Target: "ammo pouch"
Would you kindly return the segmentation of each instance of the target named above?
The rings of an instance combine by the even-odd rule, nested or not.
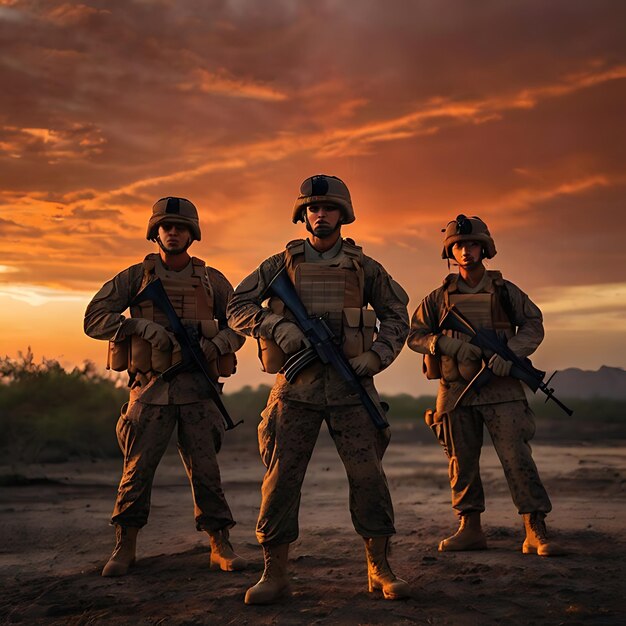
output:
[[[124,371],[148,373],[152,371],[161,373],[181,360],[181,351],[173,352],[169,350],[163,351],[155,349],[151,343],[136,335],[130,335],[119,341],[109,341],[109,347],[107,361],[107,368],[116,371]]]
[[[175,351],[169,350],[162,351],[155,348],[147,341],[137,335],[130,335],[119,341],[109,341],[109,347],[107,361],[107,368],[116,371],[126,371],[147,373],[151,371],[160,373],[179,362],[182,358],[179,350]],[[214,373],[220,376],[227,377],[233,374],[236,368],[236,359],[233,353],[218,356],[220,357],[209,364]],[[217,320],[189,321],[182,320],[183,325],[197,327],[199,336],[211,339],[219,332],[219,326]]]
[[[448,458],[450,458],[453,454],[453,448],[449,425],[449,418],[447,413],[439,413],[429,408],[425,413],[424,418],[426,423],[432,431],[439,443],[443,448]]]
[[[372,309],[357,307],[351,307],[342,309],[342,346],[344,354],[347,358],[355,357],[370,349],[374,341],[376,330],[376,313]],[[287,355],[282,350],[273,340],[260,337],[258,341],[258,355],[261,362],[263,371],[273,374],[279,372],[283,367],[287,359]],[[269,298],[268,307],[274,313],[284,316],[285,310],[284,303],[277,298]]]
[[[282,368],[287,360],[287,356],[274,340],[260,337],[257,339],[258,349],[258,356],[262,366],[262,371],[272,374],[278,373]],[[271,312],[280,315],[285,315],[285,305],[279,298],[271,297],[266,303]]]
[[[287,360],[287,356],[277,344],[272,340],[259,337],[257,340],[258,346],[258,356],[261,362],[262,367],[262,371],[272,374],[278,373],[282,368]]]
[[[435,356],[431,354],[424,354],[423,357],[422,370],[427,379],[431,380],[440,379],[441,377],[441,370],[439,357]]]
[[[228,377],[236,372],[236,366],[237,362],[235,353],[226,353],[228,354],[219,355],[216,361],[219,377]]]
[[[440,360],[440,367],[441,377],[447,382],[458,382],[469,383],[480,370],[482,365],[481,361],[462,362],[462,363],[457,362],[456,358],[445,355],[441,355]]]
[[[372,309],[356,307],[343,308],[342,315],[343,351],[345,356],[349,359],[357,356],[369,350],[373,344],[376,327],[376,313]]]

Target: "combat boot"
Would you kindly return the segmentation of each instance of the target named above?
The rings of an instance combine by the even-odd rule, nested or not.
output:
[[[244,600],[246,604],[270,604],[275,602],[281,598],[290,595],[290,588],[287,570],[289,543],[284,544],[272,545],[263,545],[265,568],[260,580],[252,587],[247,590]]]
[[[368,570],[368,589],[370,593],[376,590],[381,590],[385,599],[390,600],[404,599],[410,597],[410,589],[408,583],[402,579],[396,577],[390,567],[387,559],[389,540],[389,536],[382,537],[364,538]]]
[[[229,539],[229,530],[225,528],[217,531],[206,531],[210,538],[211,551],[210,560],[210,570],[237,571],[245,569],[247,561],[235,553]]]
[[[526,532],[526,537],[522,547],[523,554],[536,554],[542,556],[554,556],[566,554],[563,548],[555,542],[548,541],[545,520],[545,513],[541,512],[532,512],[534,513],[523,514],[523,518]]]
[[[486,538],[482,530],[480,518],[482,513],[476,511],[460,515],[460,524],[459,528],[455,534],[441,541],[438,548],[439,551],[458,551],[481,550],[487,549],[487,545]]]
[[[127,574],[129,568],[135,563],[136,541],[139,530],[137,527],[127,527],[115,524],[116,540],[116,544],[112,554],[102,571],[102,576],[109,577],[123,576]]]

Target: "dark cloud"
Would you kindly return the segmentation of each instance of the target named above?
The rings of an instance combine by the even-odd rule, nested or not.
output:
[[[74,219],[99,220],[105,220],[112,221],[117,219],[122,216],[122,211],[115,209],[88,209],[81,207],[72,208],[69,218]]]
[[[23,238],[28,239],[34,239],[42,236],[43,232],[41,229],[34,227],[22,225],[13,221],[1,218],[0,219],[0,237],[6,237],[8,241],[15,241],[15,238],[19,239]]]
[[[615,183],[626,162],[623,116],[626,79],[617,70],[626,67],[623,27],[626,4],[602,0],[592,3],[557,1],[416,2],[364,0],[358,3],[231,0],[160,2],[109,0],[35,2],[27,0],[0,12],[6,25],[3,44],[12,52],[0,61],[0,81],[9,87],[0,92],[0,176],[4,210],[23,211],[25,226],[42,237],[41,246],[85,255],[85,272],[94,259],[88,254],[133,256],[133,236],[141,242],[152,202],[164,195],[186,195],[199,205],[204,238],[196,247],[241,273],[300,233],[289,221],[290,208],[303,177],[324,171],[343,176],[352,189],[358,219],[350,231],[394,267],[416,296],[445,271],[438,257],[440,226],[460,211],[481,212],[501,236],[504,261],[524,254],[517,229],[531,228],[540,250],[527,261],[532,284],[596,280],[591,268],[561,276],[574,256],[566,249],[550,261],[549,230],[560,229],[562,241],[577,241],[576,219],[567,219],[567,209],[583,213],[611,198],[607,211],[616,210],[621,187]],[[592,246],[602,272],[613,278],[625,256],[612,242],[610,247]],[[569,195],[554,191],[595,176],[608,182]],[[586,228],[596,241],[614,237],[595,222]],[[110,270],[120,261],[97,259]],[[559,269],[540,271],[541,263]]]

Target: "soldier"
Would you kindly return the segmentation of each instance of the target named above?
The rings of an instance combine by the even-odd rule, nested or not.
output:
[[[350,195],[344,182],[334,176],[318,175],[304,180],[294,207],[292,221],[304,221],[310,237],[289,242],[285,250],[267,259],[237,287],[228,308],[229,325],[235,330],[258,340],[260,357],[264,371],[278,374],[258,429],[260,452],[267,470],[262,484],[262,500],[257,527],[257,537],[264,550],[265,569],[260,581],[246,592],[246,604],[268,604],[289,593],[287,566],[289,544],[298,538],[298,513],[302,483],[321,425],[325,421],[347,472],[350,489],[350,508],[355,529],[364,538],[368,569],[369,591],[381,590],[387,599],[405,598],[409,593],[408,583],[394,576],[387,561],[388,538],[395,533],[392,503],[381,461],[389,440],[389,429],[377,430],[355,393],[330,364],[324,365],[318,360],[302,371],[291,384],[280,371],[287,358],[305,347],[308,343],[290,311],[275,296],[263,307],[267,286],[280,269],[285,268],[309,314],[325,317],[364,387],[380,408],[380,402],[371,377],[393,362],[403,346],[408,330],[407,295],[379,263],[364,254],[354,241],[341,238],[341,226],[355,221]],[[381,323],[376,333],[376,317]]]
[[[448,274],[442,285],[423,300],[413,315],[408,343],[411,349],[424,355],[424,370],[428,378],[441,378],[435,415],[427,415],[427,421],[438,436],[448,455],[453,507],[461,519],[457,533],[439,543],[439,551],[485,550],[487,546],[480,519],[485,507],[483,490],[479,470],[479,460],[483,438],[483,423],[487,427],[504,470],[513,500],[524,520],[526,535],[522,548],[523,553],[549,556],[561,553],[560,547],[547,539],[544,518],[552,507],[532,457],[529,441],[535,433],[534,415],[528,405],[521,383],[509,375],[512,363],[497,355],[483,354],[480,348],[468,342],[470,336],[440,329],[439,322],[449,306],[455,305],[475,328],[490,328],[507,337],[509,347],[518,357],[526,357],[534,352],[544,337],[542,313],[526,294],[496,271],[486,270],[482,259],[492,259],[496,253],[495,243],[485,223],[479,218],[460,215],[445,228],[442,258],[455,260],[459,268],[458,274]],[[478,394],[469,390],[455,410],[455,404],[468,384],[481,368],[484,358],[495,376]]]
[[[122,316],[142,287],[159,277],[177,313],[187,328],[199,334],[201,347],[208,360],[214,380],[235,373],[235,353],[245,340],[227,327],[225,310],[233,288],[221,273],[187,252],[192,242],[201,238],[197,208],[185,198],[165,197],[155,203],[147,230],[147,239],[158,244],[160,253],[147,255],[143,262],[129,267],[104,284],[87,307],[84,324],[86,334],[97,339],[110,340],[107,368],[129,372],[130,399],[122,408],[116,431],[119,444],[124,455],[124,466],[112,517],[116,532],[116,546],[102,572],[102,576],[123,576],[134,562],[137,533],[148,520],[152,482],[157,466],[166,449],[174,427],[178,425],[178,449],[192,488],[196,528],[209,534],[211,548],[210,569],[241,570],[247,563],[234,552],[229,540],[229,530],[235,523],[223,492],[217,458],[224,434],[223,419],[207,392],[208,381],[197,371],[183,371],[167,382],[158,375],[181,359],[180,347],[168,327],[166,316],[148,300],[130,307],[130,319]]]

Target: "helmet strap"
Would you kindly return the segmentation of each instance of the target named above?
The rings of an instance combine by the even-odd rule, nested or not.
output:
[[[153,241],[156,241],[162,251],[166,254],[173,255],[182,254],[186,252],[193,242],[193,237],[190,236],[184,248],[172,251],[167,249],[162,242],[158,234]]]

